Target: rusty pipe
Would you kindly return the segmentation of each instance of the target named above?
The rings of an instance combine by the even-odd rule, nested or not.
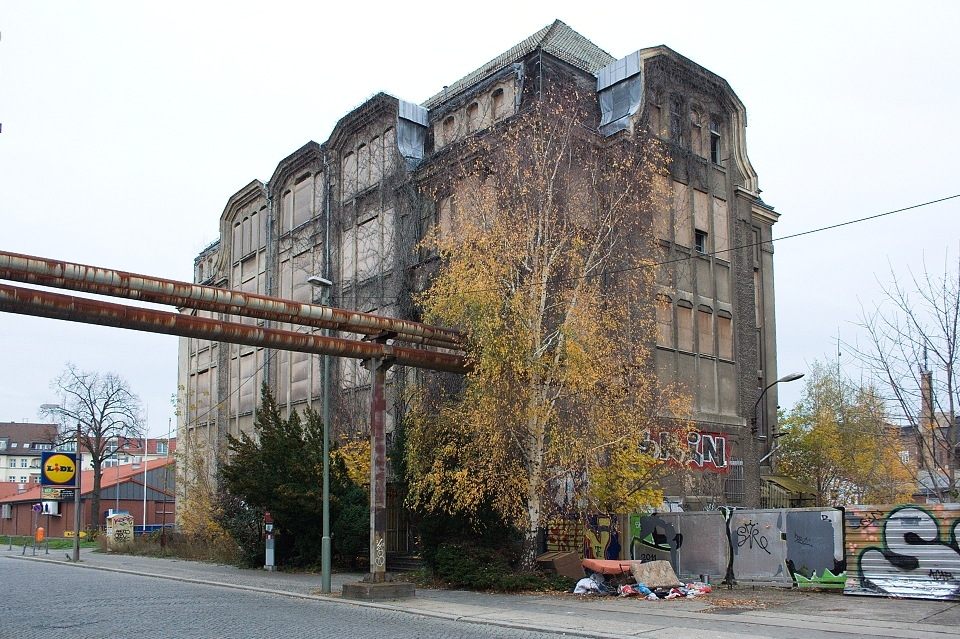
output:
[[[254,294],[78,264],[0,251],[0,278],[8,280],[172,305],[181,307],[274,320],[371,335],[386,333],[395,334],[396,339],[456,350],[462,350],[461,334],[457,331],[399,319]]]
[[[320,336],[292,331],[252,326],[231,322],[139,307],[135,307],[49,292],[0,284],[0,311],[171,335],[284,350],[362,359],[391,359],[399,365],[456,373],[468,372],[468,365],[464,356],[386,344]]]

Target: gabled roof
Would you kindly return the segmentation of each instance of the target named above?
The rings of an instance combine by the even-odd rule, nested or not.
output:
[[[471,73],[450,85],[446,89],[426,100],[421,106],[429,109],[467,89],[484,78],[497,72],[539,48],[548,53],[580,69],[594,74],[604,67],[616,61],[614,57],[574,30],[560,20],[555,21]]]
[[[40,450],[30,449],[30,443],[48,443],[53,444],[56,440],[57,426],[53,424],[44,424],[8,422],[0,424],[0,438],[9,440],[7,449],[0,452],[0,454],[16,455],[21,454],[39,454]],[[12,446],[16,442],[16,448]]]

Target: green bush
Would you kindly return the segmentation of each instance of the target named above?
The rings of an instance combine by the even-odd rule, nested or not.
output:
[[[511,555],[498,549],[462,544],[443,543],[438,546],[434,558],[434,575],[448,585],[455,587],[482,590],[515,591],[522,590],[553,591],[567,591],[574,586],[575,580],[567,577],[535,573],[515,572],[511,565]]]
[[[353,484],[339,496],[339,515],[334,519],[331,531],[333,549],[341,560],[353,567],[358,566],[358,559],[369,554],[369,541],[370,521],[369,498],[365,490]]]

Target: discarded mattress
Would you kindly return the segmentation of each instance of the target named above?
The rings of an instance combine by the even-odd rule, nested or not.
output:
[[[629,574],[632,567],[641,565],[641,561],[596,560],[598,559],[583,559],[582,564],[583,568],[590,571],[606,575],[614,575]]]

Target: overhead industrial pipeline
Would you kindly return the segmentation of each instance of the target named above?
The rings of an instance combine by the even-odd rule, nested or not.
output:
[[[464,355],[453,354],[380,343],[320,336],[307,333],[260,327],[184,314],[118,304],[38,290],[0,284],[0,312],[6,312],[157,333],[284,350],[352,358],[389,360],[398,365],[463,374],[469,371],[469,366]]]
[[[395,340],[454,350],[463,350],[462,335],[457,331],[420,323],[314,304],[303,303],[255,294],[113,270],[103,268],[0,251],[0,279],[176,306],[180,308],[187,308],[369,335],[388,335]]]

